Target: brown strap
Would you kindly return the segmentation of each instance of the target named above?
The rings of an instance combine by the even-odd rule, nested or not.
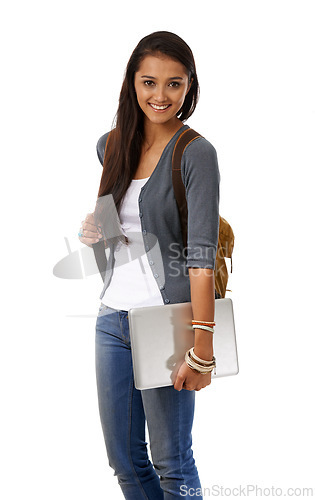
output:
[[[188,216],[187,203],[184,182],[183,184],[181,173],[181,159],[186,147],[195,139],[202,136],[192,129],[188,128],[178,137],[173,151],[172,160],[172,179],[174,192],[176,201],[180,216],[181,228],[184,246],[185,249],[187,246],[187,230]]]

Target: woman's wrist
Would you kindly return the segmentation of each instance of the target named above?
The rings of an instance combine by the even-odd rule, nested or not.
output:
[[[213,334],[209,332],[202,330],[195,329],[195,334],[194,351],[197,356],[205,360],[211,360],[213,356]]]

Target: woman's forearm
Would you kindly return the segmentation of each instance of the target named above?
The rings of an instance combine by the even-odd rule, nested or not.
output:
[[[214,273],[213,269],[199,268],[189,268],[189,273],[191,293],[191,299],[193,315],[193,320],[214,321],[215,299],[215,290]],[[209,360],[212,359],[213,353],[213,333],[197,328],[195,330],[195,336],[194,351],[196,355],[203,359]]]

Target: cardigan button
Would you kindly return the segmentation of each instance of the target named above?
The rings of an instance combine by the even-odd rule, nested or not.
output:
[[[164,290],[165,288],[164,284],[163,286],[162,284],[160,287],[160,290]]]
[[[165,301],[165,303],[169,303],[170,301],[170,300],[166,298]]]
[[[141,211],[139,214],[140,219],[141,218],[143,217],[143,213]]]
[[[157,278],[158,278],[159,275],[158,274],[154,274],[154,277]]]
[[[147,232],[144,228],[143,233],[145,236]]]
[[[151,267],[154,263],[151,259],[149,262],[149,263]]]

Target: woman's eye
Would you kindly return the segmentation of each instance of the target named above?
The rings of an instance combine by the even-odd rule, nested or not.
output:
[[[146,80],[145,82],[144,80],[144,85],[148,86],[152,86],[155,85],[155,82],[151,80]],[[180,83],[178,82],[170,82],[169,86],[173,88],[175,88],[179,87]]]

